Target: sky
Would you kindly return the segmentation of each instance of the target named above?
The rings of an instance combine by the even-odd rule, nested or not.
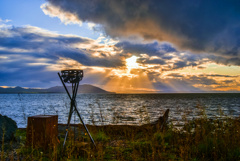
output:
[[[62,86],[57,73],[65,69],[83,69],[84,77],[80,84],[91,84],[109,91],[120,93],[177,93],[188,92],[192,93],[205,92],[240,92],[240,2],[235,0],[220,0],[216,1],[200,0],[161,0],[91,0],[40,0],[36,1],[28,0],[0,0],[0,86],[5,88],[19,86],[29,88],[47,88],[55,86]]]

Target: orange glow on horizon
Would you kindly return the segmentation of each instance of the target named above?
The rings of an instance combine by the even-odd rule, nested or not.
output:
[[[160,85],[162,85],[171,90],[178,92],[186,92],[190,89],[198,89],[201,91],[217,91],[240,91],[240,74],[237,66],[226,66],[219,64],[211,63],[202,64],[203,68],[192,67],[188,67],[172,70],[169,69],[169,66],[165,65],[149,64],[142,64],[136,61],[141,58],[133,55],[125,59],[125,66],[117,67],[118,68],[110,67],[86,66],[81,64],[75,60],[63,58],[60,58],[56,64],[49,65],[47,69],[51,71],[58,71],[62,69],[69,68],[76,68],[83,69],[86,73],[87,79],[95,79],[95,85],[98,85],[102,88],[109,91],[119,93],[147,93],[164,92]],[[158,86],[156,84],[160,82]]]
[[[12,86],[0,86],[2,88],[15,88]]]

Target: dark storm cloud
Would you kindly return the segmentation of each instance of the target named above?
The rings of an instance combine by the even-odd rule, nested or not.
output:
[[[203,76],[215,77],[219,77],[230,78],[236,78],[240,76],[225,75],[219,74],[200,74],[202,75],[198,75],[202,77]]]
[[[232,65],[236,65],[240,66],[240,58],[236,56],[230,57],[232,56],[215,56],[213,55],[209,57],[211,60],[219,64]]]
[[[234,80],[224,80],[226,81],[222,81],[227,84],[233,83],[236,83],[236,81]]]
[[[172,77],[176,78],[180,78],[185,77],[183,75],[176,73],[173,73],[166,75]]]
[[[56,37],[51,37],[54,35],[43,35],[42,33],[38,33],[36,32],[37,28],[31,27],[11,27],[13,28],[3,29],[2,32],[8,32],[12,35],[8,36],[0,36],[0,40],[1,44],[0,45],[5,47],[12,48],[32,49],[46,48],[50,46],[51,45],[56,44],[60,45],[69,44],[69,45],[77,43],[90,43],[90,40],[79,37],[70,37],[59,35]]]
[[[225,55],[218,56],[214,54],[208,54],[204,53],[200,54],[194,54],[190,52],[184,52],[184,54],[180,54],[183,53],[174,48],[171,44],[167,43],[160,43],[156,41],[151,43],[144,43],[128,41],[123,41],[116,44],[115,45],[118,49],[118,50],[122,49],[123,54],[131,53],[134,55],[139,56],[142,54],[146,54],[151,57],[152,56],[157,56],[161,58],[161,59],[148,60],[150,59],[141,57],[138,60],[139,63],[148,64],[158,64],[162,65],[166,64],[166,61],[172,59],[176,57],[180,59],[181,61],[176,62],[174,65],[174,69],[183,68],[183,67],[192,66],[196,66],[200,64],[208,62],[205,58],[206,58],[211,61],[221,64],[230,65],[240,65],[240,58],[233,56],[223,56]],[[169,53],[173,53],[170,56]]]
[[[167,43],[161,43],[154,41],[156,42],[150,43],[136,43],[127,41],[123,41],[116,44],[114,45],[119,49],[117,50],[122,50],[122,54],[126,54],[130,53],[139,57],[137,61],[138,63],[145,64],[154,64],[163,65],[168,64],[168,61],[174,59],[174,58],[178,58],[178,60],[174,60],[173,67],[170,69],[178,69],[183,68],[188,66],[192,66],[193,67],[205,63],[210,60],[216,62],[216,56],[212,55],[204,54],[193,54],[189,52],[182,52],[178,51],[171,45]],[[141,54],[145,54],[148,56],[146,57]],[[204,59],[204,58],[208,58],[209,59]]]
[[[187,66],[187,63],[183,61],[179,61],[173,64],[173,69],[175,69],[182,68]]]
[[[94,51],[87,51],[83,49],[74,48],[72,45],[77,44],[90,44],[95,42],[92,40],[75,36],[69,36],[49,33],[45,31],[41,31],[39,28],[31,27],[17,27],[19,28],[11,27],[13,28],[2,29],[1,32],[4,33],[8,33],[8,35],[0,35],[0,47],[2,47],[6,50],[1,50],[0,55],[19,54],[23,56],[33,56],[37,58],[48,58],[54,60],[52,61],[56,61],[60,58],[58,57],[69,58],[77,61],[83,65],[90,66],[115,67],[122,66],[123,64],[121,60],[120,60],[118,56],[107,57],[103,58],[93,57],[91,53]]]
[[[240,41],[240,24],[239,20],[240,16],[240,1],[232,0],[227,1],[225,0],[212,1],[206,0],[198,0],[194,1],[190,0],[152,0],[148,1],[144,0],[95,0],[91,1],[85,0],[48,0],[49,4],[44,7],[49,13],[54,11],[50,10],[51,6],[59,8],[65,12],[72,13],[77,16],[81,21],[92,22],[102,25],[106,33],[114,37],[129,37],[140,36],[146,39],[165,41],[172,43],[181,49],[199,52],[206,52],[215,53],[223,56],[223,59],[227,55],[234,59],[226,58],[230,63],[240,56]]]
[[[125,54],[130,53],[134,55],[139,56],[137,62],[143,64],[154,64],[163,65],[168,64],[167,60],[172,60],[173,58],[177,58],[180,60],[174,62],[172,69],[178,69],[183,68],[189,66],[197,66],[206,62],[207,61],[202,59],[205,58],[209,58],[209,60],[215,61],[215,56],[204,54],[194,54],[187,52],[182,53],[182,52],[176,50],[171,44],[165,43],[154,42],[152,43],[136,43],[127,41],[123,41],[116,44],[114,45],[119,49],[117,50],[122,50],[122,53]],[[146,53],[148,57],[145,57],[141,55]],[[153,57],[156,56],[156,58]]]
[[[126,41],[122,41],[124,42],[120,42],[115,45],[117,47],[123,49],[125,53],[132,53],[136,55],[142,54],[146,54],[150,56],[163,56],[165,53],[170,52],[176,52],[176,49],[174,48],[169,44],[159,44],[158,42],[148,43],[134,43]]]
[[[143,64],[154,64],[163,65],[167,64],[165,60],[161,59],[155,59],[151,60],[143,58],[139,58],[137,62]]]

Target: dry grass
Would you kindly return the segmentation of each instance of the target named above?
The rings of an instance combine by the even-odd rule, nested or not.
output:
[[[17,142],[7,145],[2,146],[2,158],[6,158],[9,160],[86,160],[145,160],[189,160],[196,161],[201,160],[205,161],[234,160],[240,160],[240,118],[230,118],[222,117],[214,119],[209,119],[204,115],[199,119],[189,121],[180,129],[175,129],[171,124],[161,132],[161,131],[151,128],[144,130],[137,131],[126,126],[112,126],[108,129],[89,129],[97,145],[97,149],[91,143],[88,137],[82,129],[78,127],[77,134],[74,135],[74,130],[70,131],[65,149],[62,149],[62,145],[64,137],[59,137],[60,143],[54,147],[45,150],[38,148],[37,150],[30,147],[25,147],[26,134],[25,130],[19,129],[16,134]],[[64,136],[64,133],[60,133],[60,136]],[[5,152],[3,154],[3,148]]]

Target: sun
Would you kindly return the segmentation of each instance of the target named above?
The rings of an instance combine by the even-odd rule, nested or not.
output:
[[[131,57],[126,59],[126,64],[128,71],[131,71],[131,69],[136,68],[140,67],[139,66],[137,62],[136,62],[138,57],[134,56]]]
[[[125,61],[126,68],[117,69],[113,69],[112,71],[114,74],[112,75],[116,75],[121,78],[121,77],[125,77],[129,78],[138,77],[139,75],[134,71],[131,70],[134,69],[142,69],[141,64],[140,66],[138,62],[137,64],[137,59],[140,58],[136,56],[132,56],[129,58],[125,59],[126,63]]]

